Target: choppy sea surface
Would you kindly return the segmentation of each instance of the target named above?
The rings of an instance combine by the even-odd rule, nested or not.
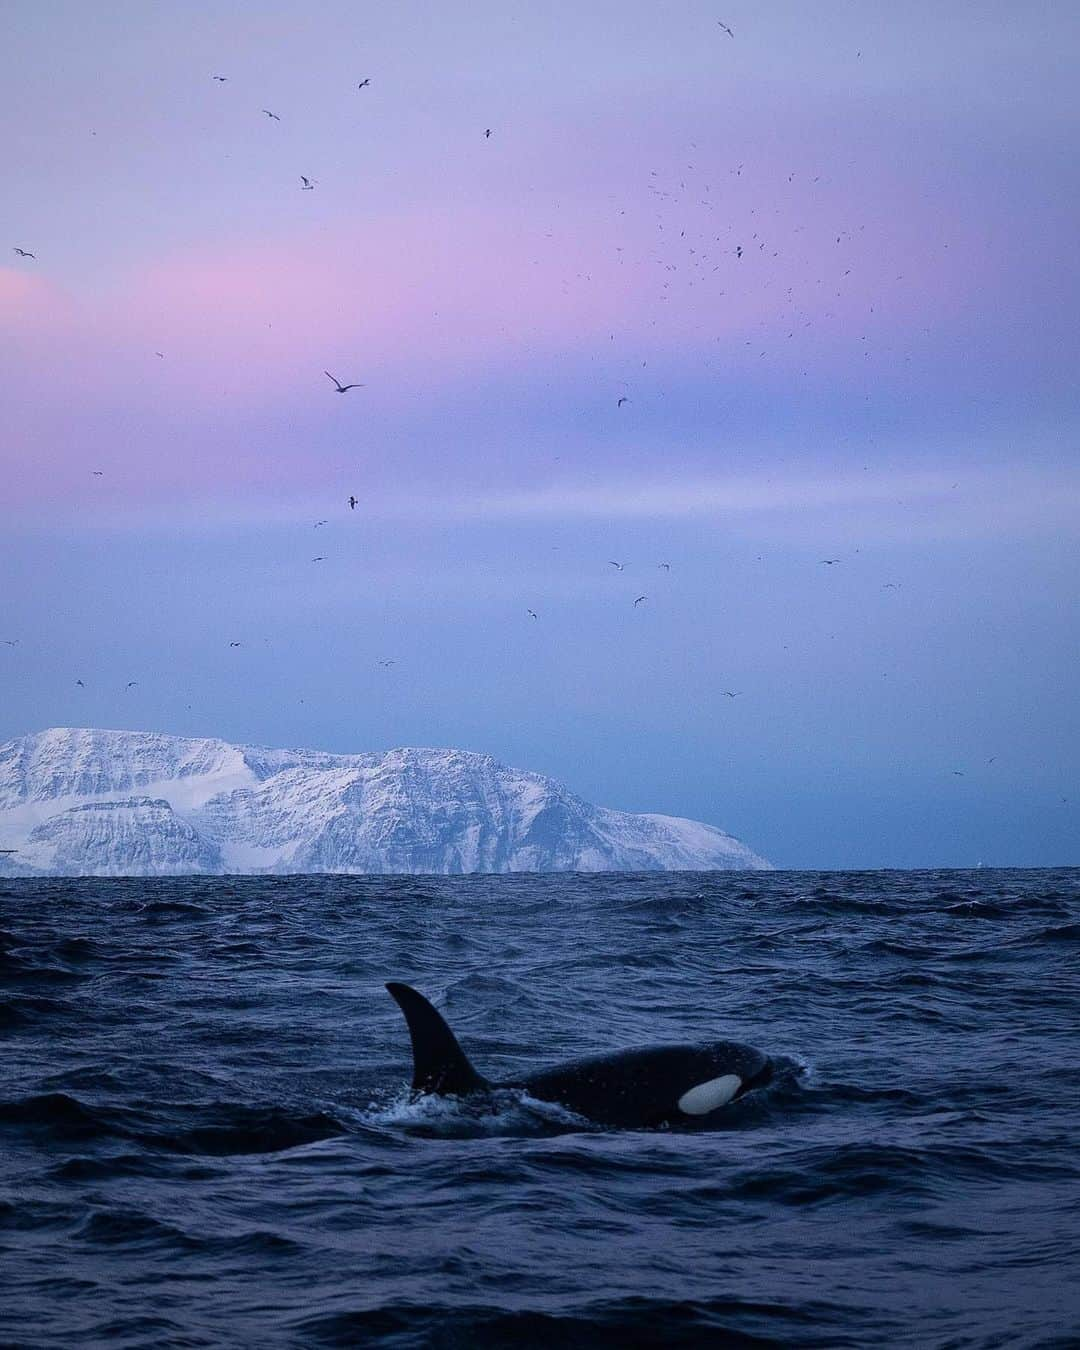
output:
[[[425,878],[332,878],[13,881],[0,885],[0,1344],[7,1346],[742,1346],[1063,1347],[1080,1345],[1080,870],[789,873]],[[609,1131],[511,1096],[488,1108],[409,1098],[410,1051],[405,1025],[383,982],[407,980],[440,1006],[482,1074],[508,1078],[566,1058],[652,1043],[735,1039],[766,1049],[780,1064],[773,1084],[724,1108],[709,1131]]]

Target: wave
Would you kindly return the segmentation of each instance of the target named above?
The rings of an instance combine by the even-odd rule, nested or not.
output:
[[[16,995],[0,1000],[0,1031],[19,1028],[34,1029],[42,1019],[63,1015],[70,1015],[71,1009],[69,1004],[61,1000],[38,995]]]
[[[144,1136],[147,1142],[174,1152],[221,1157],[249,1154],[278,1153],[342,1134],[344,1127],[336,1118],[323,1112],[295,1113],[276,1106],[262,1107],[218,1103],[198,1110],[203,1122],[175,1131],[155,1131]]]
[[[261,1107],[218,1102],[207,1106],[157,1104],[152,1111],[87,1103],[65,1092],[51,1092],[0,1103],[0,1128],[8,1126],[74,1140],[123,1138],[140,1142],[144,1147],[175,1153],[219,1157],[280,1152],[343,1133],[344,1127],[335,1117],[319,1111],[298,1113],[276,1106]],[[185,1123],[172,1129],[161,1118],[167,1115]]]
[[[462,1347],[492,1347],[557,1345],[572,1350],[626,1350],[627,1346],[656,1347],[699,1347],[709,1343],[740,1350],[781,1345],[806,1349],[864,1345],[860,1338],[836,1330],[837,1314],[847,1321],[857,1320],[849,1309],[821,1303],[793,1305],[777,1301],[725,1298],[675,1300],[638,1296],[612,1300],[599,1300],[571,1309],[556,1311],[416,1303],[395,1303],[304,1317],[293,1323],[293,1330],[319,1345],[351,1347],[363,1343],[399,1349],[427,1347],[440,1350]]]
[[[199,1234],[129,1206],[95,1210],[84,1222],[72,1237],[76,1241],[100,1247],[160,1248],[173,1256],[188,1255],[268,1258],[297,1255],[305,1250],[304,1245],[273,1231],[258,1229],[209,1234]]]

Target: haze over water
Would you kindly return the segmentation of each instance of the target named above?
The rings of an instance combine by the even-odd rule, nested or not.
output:
[[[30,4],[7,5],[0,82],[8,190],[0,215],[3,491],[0,495],[0,739],[56,725],[120,727],[348,752],[402,744],[462,746],[556,776],[594,802],[715,822],[781,865],[1057,864],[1076,860],[1077,790],[1077,171],[1079,13],[1074,5],[679,4],[261,5]],[[364,386],[339,396],[324,372]]]

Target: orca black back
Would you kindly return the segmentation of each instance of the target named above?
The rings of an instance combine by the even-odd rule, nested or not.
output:
[[[426,998],[407,985],[388,982],[387,989],[400,1006],[408,1024],[414,1056],[413,1090],[440,1095],[465,1096],[497,1087],[522,1089],[537,1100],[557,1103],[598,1124],[616,1127],[641,1128],[701,1123],[716,1110],[771,1081],[773,1062],[758,1049],[736,1043],[719,1041],[700,1045],[673,1045],[621,1051],[539,1071],[508,1082],[491,1084],[475,1071],[446,1022]]]

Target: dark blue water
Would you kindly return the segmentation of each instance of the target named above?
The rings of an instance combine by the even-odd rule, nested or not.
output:
[[[458,878],[325,878],[9,881],[0,897],[0,1344],[62,1347],[630,1345],[1059,1347],[1080,1345],[1080,871]],[[608,1132],[511,1097],[490,1110],[408,1099],[409,1048],[404,1022],[382,985],[393,977],[414,983],[443,1009],[482,1073],[508,1077],[562,1058],[648,1043],[733,1038],[767,1049],[781,1064],[774,1084],[727,1107],[709,1132]]]

